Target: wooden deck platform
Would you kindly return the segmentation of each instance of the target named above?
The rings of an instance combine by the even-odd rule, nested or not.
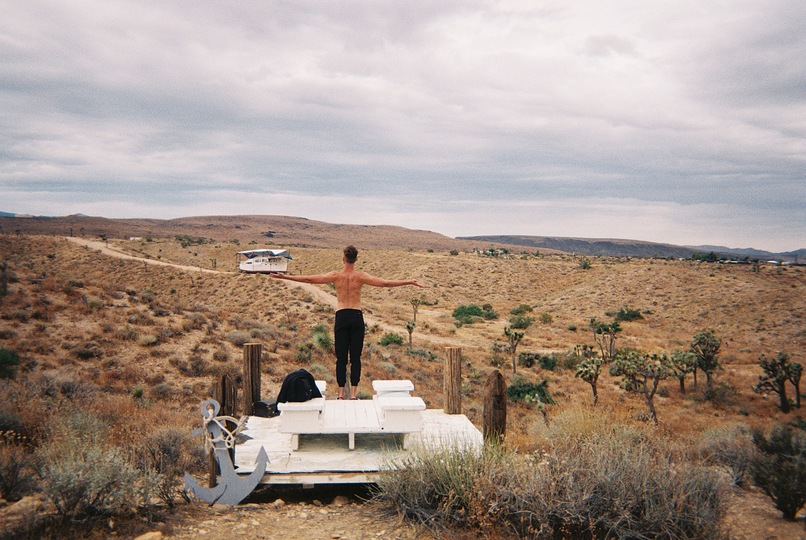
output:
[[[308,485],[332,483],[369,483],[377,481],[378,476],[385,471],[393,470],[398,463],[410,453],[432,448],[467,448],[480,449],[483,444],[482,433],[463,415],[449,415],[438,409],[422,410],[423,428],[420,432],[403,434],[381,433],[355,433],[355,450],[349,450],[345,434],[299,434],[299,447],[294,451],[292,434],[279,432],[280,417],[270,418],[250,417],[240,437],[246,440],[236,446],[235,464],[237,473],[244,474],[252,471],[260,446],[265,449],[269,457],[269,462],[261,484],[295,484]]]

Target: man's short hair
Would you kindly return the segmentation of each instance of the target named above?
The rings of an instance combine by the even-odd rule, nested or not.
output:
[[[343,249],[345,259],[349,263],[355,263],[358,255],[358,250],[354,246],[350,245]]]

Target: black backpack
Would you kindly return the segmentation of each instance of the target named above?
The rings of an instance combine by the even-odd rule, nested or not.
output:
[[[277,398],[277,403],[294,402],[303,402],[314,398],[323,397],[315,383],[313,375],[303,368],[288,374],[284,380]]]

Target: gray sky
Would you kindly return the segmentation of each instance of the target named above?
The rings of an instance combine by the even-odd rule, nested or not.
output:
[[[29,214],[168,218],[197,215],[284,214],[337,223],[392,224],[450,235],[513,234],[635,239],[682,244],[713,244],[780,251],[806,247],[806,4],[803,0],[550,1],[189,1],[131,2],[111,0],[0,1],[0,210]]]

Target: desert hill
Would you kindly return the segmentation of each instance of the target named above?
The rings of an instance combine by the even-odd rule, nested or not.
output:
[[[166,220],[152,219],[115,219],[77,215],[60,217],[0,217],[0,232],[24,234],[93,237],[105,236],[111,239],[126,239],[131,237],[158,238],[185,236],[216,241],[237,243],[244,246],[252,244],[289,247],[338,247],[353,243],[365,249],[403,249],[434,250],[469,249],[479,243],[456,240],[434,232],[383,225],[362,225],[332,224],[298,217],[280,216],[207,216],[179,218]]]

